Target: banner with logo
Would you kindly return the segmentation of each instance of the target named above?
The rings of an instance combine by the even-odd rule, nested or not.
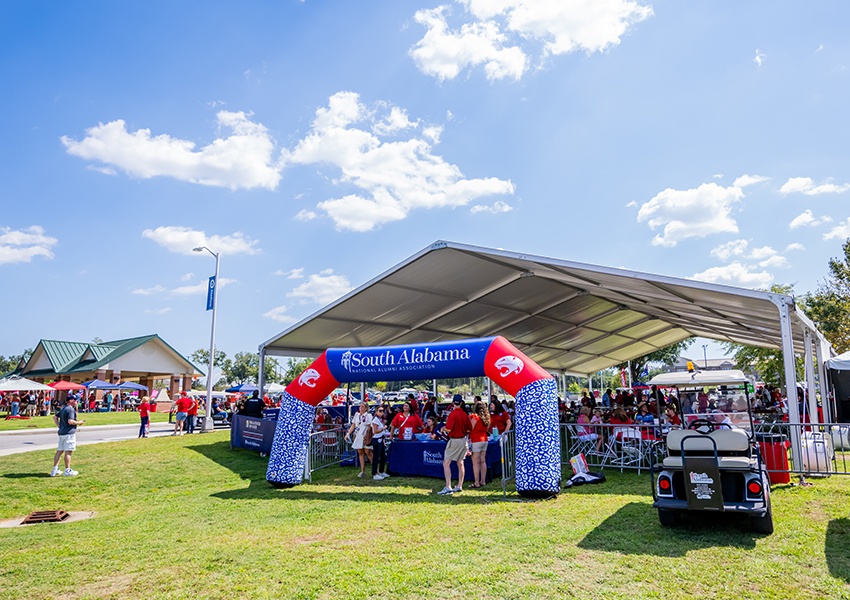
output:
[[[487,376],[513,396],[528,383],[552,377],[502,336],[458,341],[393,346],[352,348],[329,348],[285,390],[307,404],[317,405],[342,383],[420,379],[442,379]]]

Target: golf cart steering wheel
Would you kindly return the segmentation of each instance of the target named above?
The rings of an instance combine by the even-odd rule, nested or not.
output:
[[[688,426],[688,430],[699,430],[704,427],[707,428],[707,431],[703,433],[709,433],[713,432],[716,428],[715,423],[707,419],[703,418],[699,418],[691,422]]]

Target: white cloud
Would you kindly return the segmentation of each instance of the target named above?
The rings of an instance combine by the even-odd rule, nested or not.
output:
[[[793,250],[805,250],[804,246],[802,244],[798,243],[791,243],[785,248],[785,252],[787,252]]]
[[[789,225],[789,229],[794,229],[803,226],[809,226],[813,227],[824,223],[831,222],[832,218],[828,216],[824,216],[820,218],[815,218],[811,210],[807,209],[802,213],[791,221]]]
[[[89,165],[86,167],[90,170],[101,173],[107,175],[113,176],[117,175],[117,171],[110,167],[100,167],[93,165]]]
[[[424,73],[435,77],[441,81],[454,78],[465,68],[483,64],[487,78],[491,80],[513,77],[514,81],[520,79],[527,67],[528,59],[519,46],[503,47],[508,37],[500,32],[498,24],[491,22],[466,23],[457,31],[451,30],[446,22],[445,13],[448,6],[441,6],[435,9],[424,9],[416,12],[414,19],[428,29],[425,36],[410,49],[409,53],[420,70]]]
[[[850,216],[845,222],[841,223],[834,227],[828,232],[823,235],[823,239],[827,240],[835,238],[850,238]]]
[[[250,120],[251,113],[222,111],[217,113],[217,126],[233,131],[229,137],[217,139],[196,151],[194,142],[170,137],[166,134],[152,136],[150,129],[140,129],[132,133],[128,132],[124,120],[118,120],[87,129],[85,137],[80,142],[63,135],[60,139],[70,154],[89,160],[101,162],[121,170],[132,176],[144,179],[156,176],[166,176],[198,184],[238,189],[265,188],[271,190],[276,188],[281,178],[280,166],[272,160],[275,143],[265,126]]]
[[[823,50],[824,46],[823,44],[820,44],[818,48],[817,48],[815,52],[819,52],[819,51]]]
[[[374,117],[360,101],[358,93],[340,92],[329,98],[329,107],[318,109],[311,130],[286,157],[289,164],[327,164],[340,168],[342,175],[334,184],[350,184],[362,190],[363,194],[351,194],[319,203],[316,207],[331,216],[339,230],[368,231],[388,222],[404,219],[412,209],[462,206],[479,197],[514,193],[514,184],[497,178],[479,179],[464,179],[458,167],[433,154],[433,143],[426,139],[412,139],[383,143],[372,132],[350,126]],[[311,213],[302,211],[306,219]]]
[[[207,292],[208,281],[203,281],[195,285],[183,286],[169,290],[169,295],[178,295],[182,296],[191,295],[205,295]],[[232,283],[236,283],[236,280],[218,277],[217,288],[220,289]]]
[[[651,229],[664,225],[663,233],[656,236],[653,240],[653,245],[674,246],[680,241],[692,237],[703,237],[710,234],[723,232],[738,233],[738,227],[735,219],[731,217],[732,206],[745,196],[740,187],[732,186],[725,188],[714,183],[701,184],[697,189],[682,190],[666,189],[641,206],[637,218],[638,222],[647,221]]]
[[[381,120],[377,122],[373,125],[372,129],[375,134],[384,136],[394,134],[402,130],[410,128],[416,128],[419,123],[418,119],[415,123],[409,120],[407,112],[399,107],[392,107],[390,113]]]
[[[296,268],[289,271],[278,270],[275,274],[277,275],[286,276],[287,279],[300,279],[304,278],[304,274],[305,268]]]
[[[352,288],[347,277],[340,275],[333,275],[333,269],[328,269],[318,274],[314,274],[310,275],[308,281],[300,285],[287,295],[288,297],[301,298],[303,303],[315,302],[321,304],[327,304],[349,292]]]
[[[807,177],[799,177],[795,178],[790,178],[779,190],[781,194],[786,195],[790,193],[802,193],[806,195],[817,195],[827,193],[842,193],[850,189],[850,184],[838,185],[827,183],[815,185],[812,179]]]
[[[630,201],[629,203],[625,205],[628,208],[637,207],[638,205],[636,201]]]
[[[727,265],[718,267],[712,267],[701,273],[694,274],[690,279],[708,282],[735,285],[752,288],[767,288],[774,280],[774,276],[765,271],[755,272],[751,270],[754,267],[744,266],[740,262],[736,261]]]
[[[729,257],[743,255],[746,251],[748,244],[747,240],[739,239],[718,246],[711,250],[710,255],[725,261],[731,258]]]
[[[476,214],[482,212],[488,212],[496,214],[512,211],[513,207],[501,201],[496,201],[492,206],[478,205],[471,206],[470,214]]]
[[[755,260],[761,260],[777,255],[776,251],[772,248],[768,246],[763,247],[754,249],[749,253],[748,258]]]
[[[303,209],[293,217],[297,220],[306,222],[314,219],[318,216],[315,212]]]
[[[154,229],[145,229],[141,235],[156,242],[171,252],[187,255],[194,255],[193,248],[206,246],[215,252],[225,255],[244,253],[252,255],[262,252],[257,246],[258,242],[239,232],[229,235],[221,236],[215,235],[207,237],[205,232],[191,229],[187,227],[171,226],[161,226]]]
[[[151,295],[165,293],[172,295],[201,295],[207,293],[208,280],[204,280],[195,285],[183,286],[175,288],[170,290],[162,285],[158,285],[148,288],[137,289],[132,291],[133,294],[144,295]],[[222,288],[229,284],[237,282],[236,280],[223,278],[219,278],[218,283],[218,288]]]
[[[55,258],[51,248],[58,243],[57,239],[47,236],[44,229],[40,226],[33,226],[18,230],[14,230],[8,227],[0,227],[0,264],[27,263],[37,256],[41,256],[47,259]]]
[[[721,179],[723,178],[723,174],[714,174],[712,178]]]
[[[774,255],[758,263],[759,266],[765,268],[776,268],[789,267],[787,259],[783,256],[778,255]]]
[[[754,59],[753,60],[759,67],[762,66],[763,62],[766,57],[766,55],[762,53],[760,53],[759,49],[756,49],[756,55]]]
[[[528,59],[520,45],[507,45],[528,43],[534,45],[543,42],[543,56],[558,55],[580,50],[590,54],[604,51],[619,44],[621,37],[634,25],[652,15],[652,8],[628,0],[456,0],[463,5],[474,21],[462,24],[459,30],[451,30],[446,20],[448,6],[444,5],[432,10],[419,10],[414,18],[428,29],[424,38],[411,49],[410,53],[420,70],[441,80],[454,78],[464,69],[483,64],[488,79],[499,79],[508,76],[519,79],[527,67]]]
[[[133,294],[142,295],[150,295],[160,293],[166,291],[167,288],[160,285],[155,286],[150,288],[145,288],[137,289],[132,291]]]
[[[262,316],[284,323],[294,323],[297,319],[284,313],[288,310],[286,306],[279,306],[263,314]]]
[[[180,277],[180,281],[185,282],[191,280],[194,275],[194,273],[186,273]]]
[[[168,307],[167,308],[157,309],[147,309],[143,312],[145,313],[154,314],[163,314],[171,310],[171,309],[172,308]]]
[[[767,181],[771,178],[767,177],[754,175],[753,176],[745,174],[734,181],[733,186],[736,187],[744,187],[750,185]]]

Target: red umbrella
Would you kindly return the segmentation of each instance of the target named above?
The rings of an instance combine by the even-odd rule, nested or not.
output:
[[[85,386],[67,381],[59,381],[47,385],[51,387],[56,390],[73,390],[86,389]]]

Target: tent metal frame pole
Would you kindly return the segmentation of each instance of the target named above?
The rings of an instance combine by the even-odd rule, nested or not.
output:
[[[436,401],[437,397],[437,379],[433,379],[433,396],[435,399]]]
[[[815,347],[815,353],[816,357],[819,388],[823,413],[823,419],[825,423],[830,423],[834,422],[834,418],[829,402],[829,386],[826,373],[824,352],[825,346],[828,354],[828,346],[826,341],[819,335]]]
[[[781,336],[782,342],[783,358],[789,419],[790,423],[800,423],[800,418],[798,404],[795,359],[790,311],[786,296],[773,296],[772,300],[779,310]],[[797,427],[789,427],[792,457],[795,469],[800,470],[803,464],[802,457],[801,428]]]
[[[806,385],[808,392],[808,409],[810,422],[816,424],[820,422],[818,417],[816,392],[815,387],[812,339],[812,333],[808,328],[804,327],[805,361],[805,372]]]

